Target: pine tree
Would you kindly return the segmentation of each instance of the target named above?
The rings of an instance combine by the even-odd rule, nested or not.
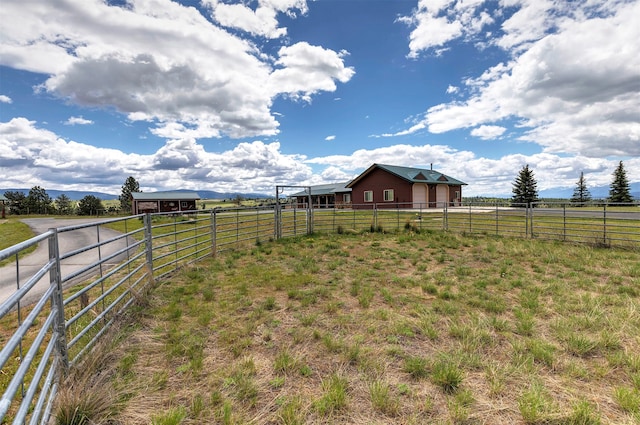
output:
[[[618,166],[613,174],[613,180],[610,186],[609,196],[608,200],[613,203],[629,203],[634,202],[630,194],[630,188],[629,183],[626,176],[626,172],[623,165],[623,161],[620,161]]]
[[[30,189],[26,199],[26,203],[30,214],[48,214],[51,209],[52,200],[47,193],[45,189],[39,186],[35,186]]]
[[[521,169],[513,185],[512,193],[513,191],[512,204],[516,206],[523,206],[523,204],[527,206],[532,203],[537,201],[538,199],[537,183],[534,176],[533,171],[527,165]]]
[[[78,215],[98,215],[104,208],[102,202],[99,198],[92,195],[87,195],[80,200],[78,204]]]
[[[65,215],[70,214],[72,210],[71,200],[64,194],[62,194],[58,196],[54,202],[55,203],[58,214]]]
[[[577,204],[581,205],[588,202],[592,199],[591,195],[586,185],[586,180],[582,171],[580,177],[577,183],[572,196],[570,200],[572,204]]]
[[[131,193],[137,192],[141,192],[139,184],[133,176],[129,176],[122,187],[121,195],[119,197],[121,211],[127,213],[131,213]]]

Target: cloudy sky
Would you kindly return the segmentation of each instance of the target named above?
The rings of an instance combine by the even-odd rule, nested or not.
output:
[[[618,162],[623,160],[630,183],[640,184],[640,1],[618,0],[99,0],[2,0],[0,11],[0,188],[29,188],[38,184],[46,189],[99,191],[118,194],[128,175],[136,178],[144,191],[182,189],[274,193],[275,184],[316,184],[348,180],[374,163],[433,168],[468,183],[463,195],[510,195],[513,181],[524,164],[531,166],[542,194],[574,188],[582,171],[589,187],[608,186]]]

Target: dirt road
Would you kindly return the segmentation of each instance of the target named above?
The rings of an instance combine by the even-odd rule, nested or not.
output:
[[[24,285],[26,281],[49,261],[48,242],[42,241],[35,251],[20,259],[17,268],[15,262],[0,268],[0,304],[15,292],[18,286],[18,273],[20,286]],[[125,238],[97,249],[91,249],[73,256],[61,262],[62,277],[67,276],[80,269],[125,247],[126,243]],[[98,241],[98,226],[92,226],[58,233],[60,255],[94,244]],[[41,234],[52,228],[58,228],[75,226],[87,223],[97,223],[106,220],[97,218],[75,219],[35,218],[20,220],[26,224],[37,234]],[[47,273],[30,292],[26,301],[37,299],[47,288],[49,284],[49,276]],[[99,237],[101,241],[111,239],[120,233],[105,227],[99,227]]]

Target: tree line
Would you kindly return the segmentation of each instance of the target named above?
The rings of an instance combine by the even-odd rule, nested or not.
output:
[[[48,195],[45,189],[39,186],[35,186],[29,190],[27,195],[20,191],[5,191],[4,196],[8,201],[8,208],[11,213],[17,215],[37,214],[48,215],[52,214],[65,215],[80,215],[84,216],[97,215],[105,213],[115,213],[124,212],[129,213],[131,210],[131,192],[140,192],[139,184],[134,177],[129,176],[122,187],[121,195],[119,196],[120,208],[112,207],[106,209],[102,203],[101,199],[93,195],[87,195],[81,199],[76,203],[64,194],[59,195],[55,200]]]
[[[538,195],[537,184],[534,174],[527,164],[521,169],[512,185],[512,191],[513,195],[511,199],[512,205],[517,206],[527,206],[539,201]],[[612,203],[633,203],[633,198],[630,193],[630,188],[623,162],[620,161],[613,174],[613,178],[611,183],[607,202]],[[586,183],[586,180],[582,171],[570,199],[571,204],[580,206],[592,201],[592,197]]]

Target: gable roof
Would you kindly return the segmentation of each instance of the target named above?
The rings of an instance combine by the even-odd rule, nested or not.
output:
[[[159,191],[157,192],[132,192],[131,195],[134,200],[197,200],[201,199],[199,195],[195,192],[189,191]]]
[[[361,180],[372,171],[378,168],[412,183],[442,184],[444,183],[454,185],[467,185],[466,183],[441,173],[432,169],[424,169],[408,167],[380,164],[374,164],[345,186],[348,187],[352,187],[357,182]]]
[[[336,183],[317,185],[310,186],[312,196],[323,195],[329,195],[337,193],[351,192],[352,188],[347,188],[346,185],[350,182],[339,182],[341,183]],[[305,190],[290,195],[290,197],[297,197],[306,196],[310,194]]]

